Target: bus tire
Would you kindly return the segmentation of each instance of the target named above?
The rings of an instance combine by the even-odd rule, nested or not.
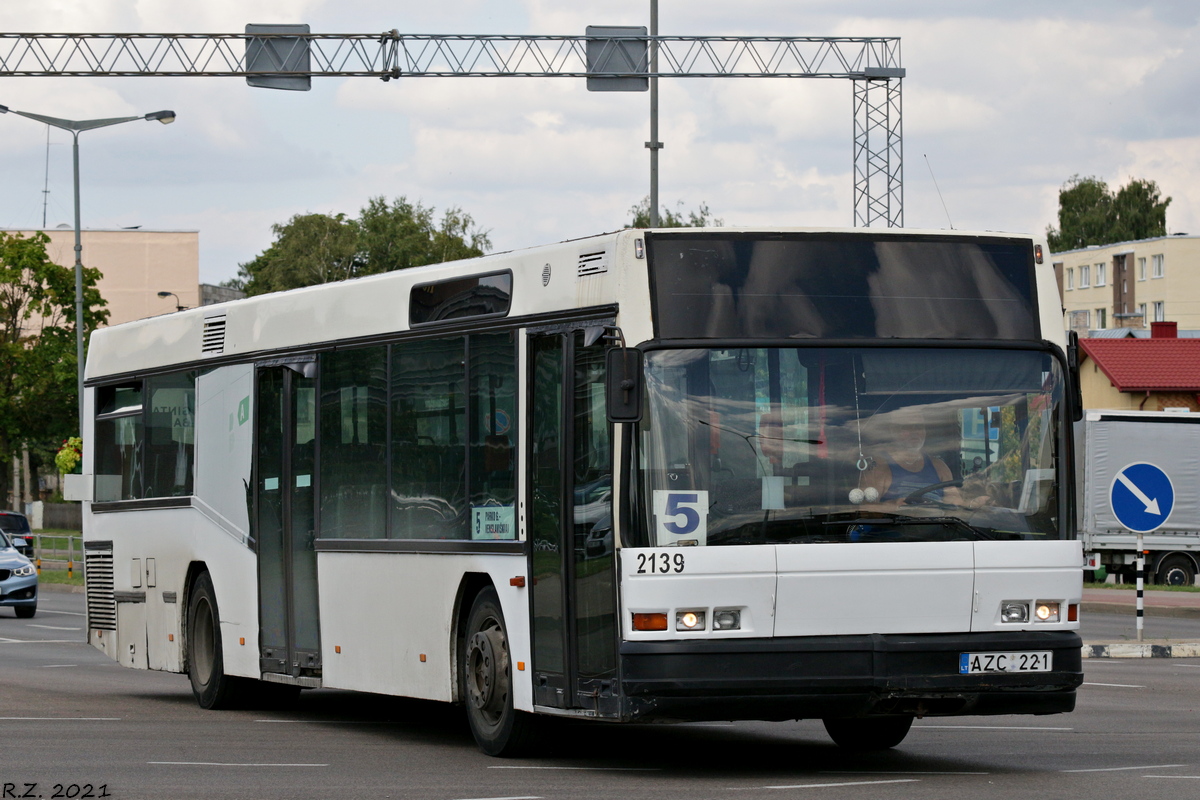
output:
[[[191,591],[188,609],[188,672],[193,692],[198,704],[205,709],[216,710],[236,707],[241,696],[244,681],[238,678],[227,676],[224,672],[222,643],[220,633],[220,619],[214,587],[209,573],[205,571],[198,576]]]
[[[1156,582],[1161,585],[1186,586],[1194,586],[1196,579],[1196,567],[1189,557],[1182,555],[1172,555],[1164,559],[1160,565],[1157,573]]]
[[[912,716],[894,716],[870,718],[828,718],[823,720],[827,732],[838,746],[848,750],[859,751],[872,751],[888,749],[896,746],[902,742],[910,730],[913,720]]]
[[[489,587],[477,594],[468,617],[462,651],[460,683],[471,731],[480,749],[490,756],[510,757],[519,755],[527,751],[533,740],[533,720],[530,714],[514,710],[512,692],[512,674],[505,623],[495,588]]]

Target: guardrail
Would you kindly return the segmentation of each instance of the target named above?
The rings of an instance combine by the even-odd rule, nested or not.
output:
[[[31,536],[27,534],[26,538],[33,538],[35,564],[40,576],[43,560],[65,564],[69,577],[72,577],[77,566],[82,576],[84,569],[84,560],[83,539],[81,534],[47,534],[34,532]]]

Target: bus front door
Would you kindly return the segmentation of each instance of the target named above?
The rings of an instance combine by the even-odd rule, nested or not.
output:
[[[617,643],[612,512],[612,473],[611,434],[604,401],[604,348],[596,328],[529,336],[530,400],[528,409],[531,567],[532,667],[536,706],[590,709],[602,715],[617,712],[613,697]]]
[[[316,405],[314,360],[257,368],[255,503],[255,531],[258,562],[260,625],[260,667],[263,673],[317,677],[321,664],[318,618],[316,556],[314,545],[314,458]]]

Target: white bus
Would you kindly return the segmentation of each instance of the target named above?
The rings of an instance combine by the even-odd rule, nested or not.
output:
[[[199,705],[215,709],[325,687],[463,703],[479,747],[496,756],[528,750],[539,713],[611,721],[821,719],[838,745],[868,750],[898,745],[915,717],[1070,712],[1082,679],[1078,615],[1083,561],[1074,533],[1070,423],[1080,410],[1052,267],[1031,237],[918,231],[684,229],[635,230],[193,309],[95,331],[87,360],[84,474],[88,641],[125,666],[188,673]]]

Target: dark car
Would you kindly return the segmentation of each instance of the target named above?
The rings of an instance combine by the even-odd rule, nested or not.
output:
[[[0,511],[0,531],[8,535],[11,545],[23,555],[31,559],[33,558],[33,534],[27,518],[23,514],[13,511]]]

